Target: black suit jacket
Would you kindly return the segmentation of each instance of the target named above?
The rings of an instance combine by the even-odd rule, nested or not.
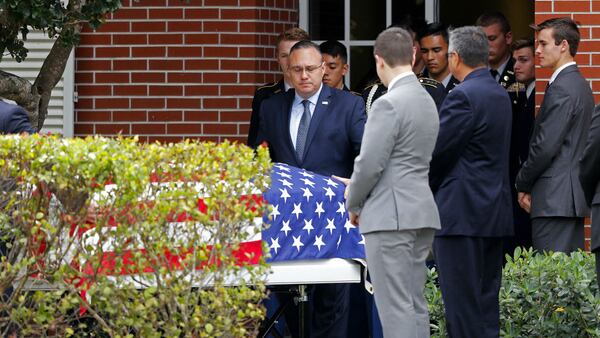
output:
[[[260,124],[259,118],[260,116],[259,112],[262,102],[270,97],[275,94],[285,91],[285,87],[283,79],[282,79],[277,82],[269,83],[262,86],[257,89],[254,95],[252,103],[252,110],[249,129],[247,141],[247,145],[251,147],[256,147],[257,145],[256,140]]]
[[[580,170],[579,177],[585,197],[587,203],[594,208],[600,208],[600,104],[594,111],[585,148],[580,163]],[[600,219],[592,219],[592,227],[591,250],[594,251],[600,249]]]
[[[303,168],[324,175],[335,175],[345,177],[350,177],[353,167],[354,159],[359,153],[366,118],[363,100],[358,96],[348,92],[335,89],[323,84],[319,98],[310,122],[304,156],[301,163],[297,159],[289,131],[291,110],[295,94],[293,90],[276,94],[262,103],[260,110],[260,127],[256,144],[267,142],[272,160]]]
[[[513,92],[509,92],[513,105],[512,110],[513,115],[512,128],[510,159],[510,170],[511,186],[514,186],[517,174],[523,164],[527,159],[529,152],[529,142],[533,129],[535,114],[535,90],[528,98],[525,91],[517,91]]]
[[[29,134],[35,133],[35,129],[31,125],[28,116],[27,112],[21,107],[13,104],[10,104],[0,100],[0,134],[15,134],[24,132],[31,133]]]
[[[517,191],[531,193],[531,217],[584,217],[589,215],[589,208],[585,200],[583,191],[579,182],[579,160],[583,152],[594,107],[594,99],[589,84],[580,73],[576,65],[571,65],[560,72],[553,83],[548,87],[535,122],[530,144],[528,157],[517,175],[516,182]]]
[[[506,89],[507,89],[516,82],[516,80],[514,72],[514,66],[515,60],[511,57],[508,61],[498,81],[500,85]]]

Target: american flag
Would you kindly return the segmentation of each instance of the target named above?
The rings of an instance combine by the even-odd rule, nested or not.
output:
[[[267,243],[271,256],[269,261],[278,261],[308,259],[342,258],[349,259],[365,259],[364,239],[357,228],[350,223],[345,205],[344,192],[345,188],[344,184],[331,178],[284,164],[278,163],[273,166],[271,177],[271,186],[268,191],[264,193],[264,198],[272,208],[263,220],[270,226],[262,232],[262,240]]]

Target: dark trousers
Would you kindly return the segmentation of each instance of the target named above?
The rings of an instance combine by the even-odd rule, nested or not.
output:
[[[532,228],[530,216],[525,210],[520,207],[516,198],[516,194],[512,201],[513,207],[513,216],[514,236],[504,238],[503,245],[504,248],[503,253],[503,258],[506,254],[513,256],[515,248],[518,247],[529,248],[533,246],[532,241]]]
[[[444,302],[448,333],[451,338],[476,338],[499,337],[499,300],[498,296],[501,282],[502,266],[502,254],[503,246],[501,238],[494,238],[459,236],[445,236],[434,238],[434,252],[439,274],[439,281]]]
[[[570,253],[579,249],[584,250],[584,218],[580,217],[537,217],[532,219],[532,231],[533,247],[540,252],[546,251]]]

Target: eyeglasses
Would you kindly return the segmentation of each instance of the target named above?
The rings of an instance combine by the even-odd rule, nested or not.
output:
[[[303,73],[304,71],[309,74],[311,74],[315,72],[317,70],[322,67],[323,63],[322,63],[318,65],[309,65],[304,67],[300,66],[295,66],[289,67],[289,69],[290,71],[299,75]]]
[[[447,53],[447,56],[448,58],[452,55],[456,54],[456,52],[452,51],[454,52],[451,52]]]

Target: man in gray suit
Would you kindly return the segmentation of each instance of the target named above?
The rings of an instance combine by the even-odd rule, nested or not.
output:
[[[359,225],[365,240],[367,262],[374,287],[374,294],[385,337],[429,337],[429,317],[423,290],[426,278],[425,260],[431,247],[435,230],[440,228],[439,216],[428,182],[429,164],[439,130],[439,121],[436,106],[432,98],[422,86],[412,71],[411,65],[414,60],[414,51],[412,37],[406,30],[399,28],[389,28],[379,35],[374,46],[376,69],[379,77],[389,91],[374,103],[365,128],[360,154],[355,160],[354,169],[347,192],[347,206],[352,224]]]
[[[589,216],[589,208],[586,204],[582,187],[578,182],[579,160],[584,149],[594,104],[594,99],[589,84],[580,73],[574,60],[580,39],[580,34],[575,22],[568,18],[553,18],[533,27],[537,33],[538,46],[536,51],[541,67],[553,70],[539,113],[535,121],[527,159],[522,166],[516,179],[519,203],[530,214],[532,221],[532,239],[534,248],[541,251],[570,252],[584,248],[584,217]]]

